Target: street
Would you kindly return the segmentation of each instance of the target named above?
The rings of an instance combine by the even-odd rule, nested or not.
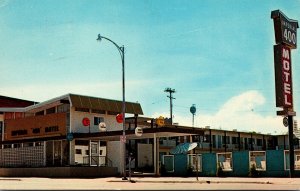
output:
[[[132,182],[124,181],[118,177],[112,177],[108,178],[80,179],[47,178],[0,178],[0,190],[300,190],[300,178],[232,178],[200,177],[197,182],[195,178],[169,177],[133,177]]]

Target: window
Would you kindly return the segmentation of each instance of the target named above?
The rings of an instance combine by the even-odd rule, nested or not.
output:
[[[14,117],[14,113],[12,112],[7,112],[5,113],[4,114],[4,119],[13,119]]]
[[[116,115],[120,113],[117,112],[107,111],[107,114],[110,115]]]
[[[36,112],[35,115],[36,116],[44,115],[44,111],[38,111],[40,112]]]
[[[225,144],[229,144],[230,142],[230,137],[228,136],[224,137],[226,136],[222,136],[222,143]],[[225,141],[226,141],[226,142],[225,143]]]
[[[296,170],[300,170],[300,150],[295,150],[294,153],[294,169]],[[285,158],[284,156],[285,160],[285,170],[289,170],[290,168],[290,161],[289,152],[290,151],[286,150],[284,152]]]
[[[163,155],[162,162],[163,165],[167,173],[168,172],[174,172],[174,155]]]
[[[13,148],[20,148],[21,146],[21,144],[19,143],[15,143],[14,145],[13,143]]]
[[[217,153],[217,162],[218,166],[222,168],[223,171],[231,171],[233,170],[232,165],[233,164],[232,161],[232,153],[230,152],[228,153]]]
[[[232,144],[238,144],[239,143],[238,140],[239,137],[232,137]]]
[[[53,108],[50,108],[46,110],[46,114],[50,114],[55,113],[55,107],[51,107]]]
[[[57,126],[52,126],[48,127],[45,127],[45,133],[52,132],[54,132],[59,131],[59,127]]]
[[[257,146],[262,146],[262,139],[257,139]]]
[[[70,110],[70,105],[68,104],[65,104],[57,106],[57,112],[60,113],[69,112]]]
[[[210,141],[210,135],[204,135],[203,140],[203,142],[209,143]]]
[[[79,145],[88,146],[89,144],[89,140],[75,140],[75,145]]]
[[[216,148],[217,144],[216,146],[216,135],[212,135],[213,148]]]
[[[100,146],[107,146],[107,142],[105,141],[100,141]]]
[[[201,139],[199,135],[193,135],[192,137],[192,141],[195,142],[200,142]]]
[[[85,150],[85,155],[89,155],[89,150]]]
[[[3,123],[4,122],[0,121],[0,135],[2,133],[2,129]]]
[[[202,171],[202,155],[200,154],[188,154],[187,156],[188,158],[187,162],[188,162],[187,166],[188,168],[192,168],[193,171],[197,171],[197,169],[199,173],[200,172]]]
[[[89,108],[81,108],[75,107],[75,111],[84,112],[89,112]]]
[[[18,136],[23,135],[27,135],[27,130],[14,130],[16,131],[11,131],[11,136]]]
[[[256,170],[262,171],[266,171],[266,152],[264,151],[250,151],[249,154],[249,167],[250,169],[254,167],[255,167]]]
[[[81,149],[77,149],[75,150],[76,154],[82,154],[82,150]]]
[[[16,112],[15,115],[15,119],[22,118],[24,117],[24,113],[18,112]]]
[[[23,143],[23,147],[32,147],[33,145],[33,143],[31,142],[27,142],[29,143]]]
[[[94,117],[94,125],[98,125],[102,122],[104,122],[104,118],[102,117]]]
[[[40,128],[33,128],[32,131],[33,134],[39,134],[40,132]]]
[[[4,149],[8,148],[12,148],[12,145],[10,144],[4,144],[3,147]]]
[[[36,141],[35,146],[43,146],[44,144],[44,142],[37,142]]]

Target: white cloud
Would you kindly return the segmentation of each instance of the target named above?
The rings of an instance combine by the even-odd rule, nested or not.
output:
[[[230,130],[236,129],[239,131],[252,131],[264,133],[279,134],[286,133],[288,129],[282,125],[282,117],[274,115],[270,116],[261,114],[256,112],[256,108],[263,105],[265,103],[265,99],[262,94],[257,91],[248,91],[236,96],[231,98],[214,114],[209,115],[201,112],[201,109],[195,117],[195,127],[202,127],[209,126],[213,129],[217,129]],[[192,119],[191,115],[187,117],[175,114],[173,121],[177,122],[181,125],[192,126]],[[161,115],[167,117],[170,115],[167,113],[154,113],[152,117],[157,117]]]

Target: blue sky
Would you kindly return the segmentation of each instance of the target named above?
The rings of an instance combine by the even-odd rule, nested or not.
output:
[[[169,101],[163,89],[170,87],[176,90],[174,104],[174,121],[184,125],[192,125],[192,116],[188,108],[195,103],[197,108],[195,125],[200,127],[207,126],[215,128],[276,133],[284,132],[288,129],[282,126],[281,117],[276,117],[273,52],[273,47],[275,43],[273,22],[270,16],[272,10],[280,9],[290,18],[300,21],[300,0],[205,0],[173,1],[150,0],[132,1],[110,0],[29,0],[25,1],[11,0],[0,0],[0,84],[0,95],[42,101],[68,93],[72,93],[122,100],[121,83],[121,60],[117,49],[107,41],[96,42],[98,33],[111,39],[121,46],[125,45],[126,100],[141,103],[146,116],[157,117],[161,115],[169,117]],[[300,63],[299,49],[292,50],[294,100],[295,110],[299,110],[300,84]]]

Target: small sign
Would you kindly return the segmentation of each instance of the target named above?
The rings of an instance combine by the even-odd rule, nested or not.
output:
[[[116,119],[117,122],[119,123],[123,123],[123,115],[121,114],[117,114]]]
[[[90,122],[89,118],[85,117],[84,119],[83,117],[82,124],[85,126],[89,126],[90,124]]]
[[[136,127],[135,130],[135,135],[139,137],[142,136],[143,132],[143,129],[140,127]]]
[[[120,140],[122,143],[126,143],[126,136],[122,135],[120,136]]]
[[[100,122],[98,126],[100,131],[106,131],[106,124],[103,122],[101,122],[101,124]]]
[[[288,127],[288,119],[289,118],[285,117],[283,119],[283,125],[286,127]]]
[[[164,117],[160,116],[158,116],[160,117],[156,119],[156,123],[159,127],[164,126]]]

